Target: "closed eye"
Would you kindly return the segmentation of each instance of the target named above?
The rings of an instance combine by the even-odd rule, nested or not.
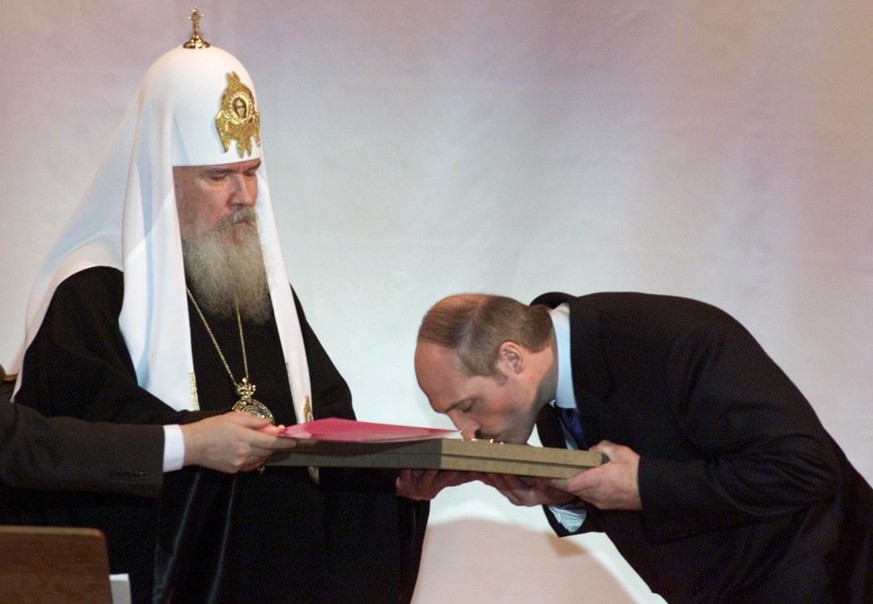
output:
[[[220,170],[218,171],[210,171],[207,175],[207,179],[213,182],[220,182],[227,178],[230,172],[226,170]]]
[[[468,414],[474,411],[478,405],[478,398],[471,398],[459,402],[454,408],[457,411],[464,414]]]

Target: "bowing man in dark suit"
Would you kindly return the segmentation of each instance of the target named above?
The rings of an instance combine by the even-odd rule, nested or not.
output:
[[[416,377],[435,411],[447,414],[465,436],[526,443],[536,425],[544,446],[592,448],[605,454],[609,462],[568,479],[524,481],[512,476],[475,476],[497,488],[515,505],[543,505],[552,528],[561,536],[592,531],[605,532],[652,590],[672,602],[873,602],[873,491],[823,427],[807,400],[739,322],[713,306],[687,299],[631,293],[603,293],[577,297],[561,294],[541,295],[531,307],[505,297],[468,294],[444,298],[429,311],[421,324],[415,358]],[[403,473],[404,492],[427,499],[442,488],[471,478],[450,473]],[[582,432],[574,437],[568,424],[559,422],[560,407],[575,415]]]

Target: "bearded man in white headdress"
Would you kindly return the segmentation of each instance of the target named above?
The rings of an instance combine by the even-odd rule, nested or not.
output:
[[[354,418],[349,389],[314,334],[288,282],[274,220],[261,142],[260,119],[253,83],[245,67],[229,53],[202,42],[195,19],[195,34],[188,44],[165,53],[149,70],[103,165],[40,272],[31,297],[16,402],[36,407],[45,414],[134,423],[184,422],[234,407],[289,425],[322,417]],[[17,522],[96,526],[107,534],[112,572],[130,572],[134,600],[189,602],[407,602],[412,596],[428,508],[395,495],[393,475],[323,469],[317,482],[306,468],[269,468],[233,477],[198,468],[168,474],[160,500],[78,493],[48,496],[26,490],[16,493]]]

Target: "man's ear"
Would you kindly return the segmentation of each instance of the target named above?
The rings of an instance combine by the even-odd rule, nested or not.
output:
[[[511,341],[505,341],[498,347],[498,364],[502,364],[513,373],[517,374],[523,372],[525,358],[524,351],[519,345]]]

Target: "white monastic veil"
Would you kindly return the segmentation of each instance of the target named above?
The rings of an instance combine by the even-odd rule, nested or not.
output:
[[[150,67],[115,136],[106,159],[39,272],[28,305],[24,346],[15,363],[21,380],[23,354],[37,333],[56,288],[64,279],[88,267],[107,266],[124,271],[124,295],[119,324],[135,367],[139,385],[179,411],[197,409],[182,253],[172,174],[172,166],[225,164],[262,157],[261,145],[253,144],[252,154],[241,158],[233,141],[225,152],[214,121],[231,71],[254,93],[253,83],[245,67],[229,53],[214,47],[191,49],[179,47],[164,54]],[[258,170],[258,194],[256,209],[273,306],[299,423],[305,421],[304,405],[311,395],[309,375],[300,326],[288,280],[275,223],[264,161]]]

